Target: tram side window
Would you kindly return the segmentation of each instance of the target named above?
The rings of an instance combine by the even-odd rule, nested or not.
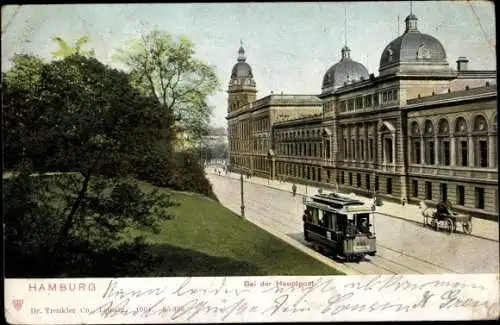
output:
[[[311,208],[312,216],[312,220],[313,224],[319,225],[317,224],[319,224],[319,220],[318,209],[314,208]]]
[[[325,223],[324,218],[323,211],[316,209],[315,209],[318,216],[318,222],[319,220],[318,224],[323,227],[324,227],[324,221]]]
[[[333,228],[332,225],[332,219],[333,213],[328,211],[324,211],[323,214],[323,226],[330,229]]]
[[[336,217],[336,230],[340,232],[345,232],[347,224],[347,216],[342,214],[337,214]]]

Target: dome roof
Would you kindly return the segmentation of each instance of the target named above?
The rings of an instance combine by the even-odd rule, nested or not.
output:
[[[251,67],[248,63],[244,62],[246,61],[245,52],[243,46],[240,46],[238,53],[239,54],[238,59],[238,63],[235,64],[232,70],[231,76],[232,80],[234,78],[253,78],[253,75]]]
[[[358,81],[362,79],[369,79],[369,73],[364,65],[351,59],[350,56],[350,50],[346,45],[342,50],[342,59],[337,63],[328,69],[324,76],[323,81],[322,89],[332,88],[335,89],[344,86],[345,82]]]
[[[386,46],[381,56],[379,70],[382,70],[387,67],[396,65],[400,63],[421,63],[426,64],[433,63],[437,63],[441,64],[446,63],[446,52],[441,42],[432,36],[420,32],[417,28],[417,18],[414,14],[410,14],[405,20],[406,24],[406,29],[403,35],[395,39]]]

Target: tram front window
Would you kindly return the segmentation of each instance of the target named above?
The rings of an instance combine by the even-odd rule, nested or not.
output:
[[[355,217],[355,224],[357,229],[359,233],[370,234],[370,226],[371,226],[369,218],[369,213],[362,213],[360,214],[356,214]]]

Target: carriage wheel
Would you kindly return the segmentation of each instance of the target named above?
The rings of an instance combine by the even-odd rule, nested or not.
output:
[[[451,233],[453,230],[454,225],[452,219],[448,218],[444,221],[445,230],[447,233]]]
[[[430,223],[430,225],[434,230],[438,230],[438,221],[437,223],[436,219],[432,219]]]
[[[471,234],[472,230],[472,223],[469,221],[462,223],[463,232],[467,234]]]

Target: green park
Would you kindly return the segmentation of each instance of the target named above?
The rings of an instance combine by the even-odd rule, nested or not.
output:
[[[340,273],[291,246],[229,210],[219,203],[205,174],[200,152],[195,149],[179,149],[178,138],[181,132],[195,139],[205,135],[209,126],[212,109],[206,99],[220,89],[215,68],[196,56],[195,44],[185,37],[175,37],[163,31],[152,30],[133,39],[119,50],[115,59],[121,68],[107,65],[96,59],[88,37],[81,37],[73,45],[59,37],[53,37],[55,50],[50,61],[29,54],[15,54],[11,68],[3,73],[4,178],[5,271],[6,277],[87,277],[297,275],[332,275]]]

